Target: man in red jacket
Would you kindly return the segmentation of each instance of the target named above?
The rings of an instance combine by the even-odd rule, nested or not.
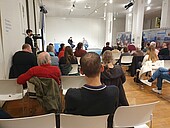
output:
[[[60,69],[56,66],[51,66],[51,58],[49,54],[50,53],[44,52],[43,52],[39,54],[37,59],[38,63],[38,66],[33,67],[29,69],[26,73],[23,74],[18,77],[17,82],[19,84],[25,84],[26,82],[27,81],[34,76],[38,77],[51,78],[53,78],[60,86],[60,78],[61,74]]]

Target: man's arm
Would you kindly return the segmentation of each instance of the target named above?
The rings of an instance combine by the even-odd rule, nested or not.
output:
[[[25,73],[20,75],[17,79],[17,83],[20,84],[25,84],[26,82],[27,81],[31,78],[33,77],[32,69],[30,69]]]

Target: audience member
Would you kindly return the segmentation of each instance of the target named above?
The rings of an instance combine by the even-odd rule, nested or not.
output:
[[[150,43],[147,43],[143,50],[142,50],[144,53],[147,52],[148,49],[150,45]]]
[[[62,52],[65,48],[65,44],[63,43],[60,44],[59,52],[59,54],[61,50]]]
[[[72,37],[71,36],[68,40],[69,45],[70,43],[71,48],[74,48],[75,46],[73,43]]]
[[[161,48],[158,54],[159,57],[160,55],[163,56],[169,56],[169,51],[166,43],[163,43],[162,46],[162,50]]]
[[[81,65],[80,73],[85,74],[85,78],[87,83],[80,88],[76,89],[76,88],[69,88],[65,96],[65,113],[69,114],[73,114],[87,116],[94,116],[101,115],[110,114],[108,121],[109,123],[108,128],[112,128],[113,114],[114,112],[118,106],[119,98],[119,91],[117,87],[113,85],[108,86],[104,85],[100,82],[100,74],[104,69],[104,68],[101,64],[101,60],[99,55],[96,53],[90,52],[86,54],[80,59],[80,67]]]
[[[61,43],[63,44],[60,44],[59,52],[58,56],[59,60],[60,58],[64,57],[65,48],[65,44]]]
[[[111,52],[112,48],[108,45],[110,45],[110,42],[106,42],[106,46],[104,47],[103,48],[101,54],[103,54],[106,50],[110,50]]]
[[[166,69],[166,68],[161,67],[157,69],[155,73],[154,71],[154,73],[148,81],[149,82],[153,82],[156,78],[157,80],[157,85],[156,83],[157,88],[152,88],[152,91],[158,93],[158,94],[162,94],[162,85],[163,79],[170,81],[170,69]]]
[[[77,57],[81,57],[85,54],[88,53],[84,50],[83,49],[83,43],[79,42],[77,45],[76,49],[74,53],[75,56]]]
[[[153,46],[155,49],[156,56],[157,54],[158,56],[159,50],[156,49],[156,42],[152,42],[151,41],[150,46]]]
[[[117,46],[114,46],[112,51],[113,55],[115,53],[120,53],[120,52],[117,48]]]
[[[22,47],[22,51],[19,51],[14,54],[12,58],[12,65],[10,69],[9,77],[10,79],[12,78],[16,78],[20,75],[24,73],[30,69],[32,67],[37,65],[37,61],[36,57],[32,52],[31,46],[28,44],[24,44]]]
[[[140,48],[136,47],[136,51],[133,52],[132,56],[144,56],[144,54],[141,49],[140,51]]]
[[[130,52],[131,54],[131,52],[136,50],[136,48],[134,44],[133,45],[131,41],[130,43],[127,48],[128,48],[128,49]]]
[[[59,63],[59,65],[62,75],[69,75],[67,74],[71,71],[72,67],[71,64],[78,64],[77,58],[73,55],[73,51],[71,47],[70,46],[66,46],[65,49],[64,53],[64,57],[60,58]]]
[[[83,41],[82,42],[84,46],[84,47],[86,51],[89,46],[87,41],[83,36]]]
[[[25,44],[29,44],[31,46],[32,52],[34,47],[33,44],[33,37],[32,39],[33,33],[31,29],[27,29],[26,32],[28,36],[25,38]]]
[[[59,64],[59,60],[57,56],[55,56],[54,46],[52,45],[48,45],[47,48],[47,52],[50,54],[51,58],[51,65],[56,66],[60,65]]]
[[[53,78],[60,86],[60,75],[61,77],[60,69],[56,66],[51,66],[51,58],[48,52],[43,52],[39,54],[37,59],[38,63],[38,66],[33,67],[29,69],[26,73],[23,74],[18,77],[17,82],[19,84],[25,84],[26,82],[27,81],[34,76],[38,77],[51,78]]]
[[[152,45],[150,45],[148,50],[147,53],[143,59],[142,64],[143,65],[144,65],[146,61],[152,61],[152,63],[156,62],[158,59],[158,57],[155,51],[155,47]]]
[[[121,66],[121,62],[122,56],[130,56],[132,55],[128,52],[128,48],[126,47],[123,48],[123,52],[120,56],[120,60],[119,58],[118,62]]]
[[[129,105],[127,100],[126,97],[125,92],[123,87],[123,83],[127,80],[126,79],[125,75],[120,65],[114,65],[114,58],[112,52],[108,50],[106,50],[103,55],[102,57],[102,61],[104,65],[104,70],[101,74],[101,80],[102,84],[109,86],[112,85],[116,85],[119,89],[119,106],[123,105],[124,106]]]

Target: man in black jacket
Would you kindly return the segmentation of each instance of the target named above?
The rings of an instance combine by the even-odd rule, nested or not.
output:
[[[65,96],[65,113],[72,114],[87,116],[94,116],[101,115],[110,114],[109,118],[108,119],[108,127],[110,128],[112,127],[112,123],[113,115],[114,112],[118,106],[119,102],[119,91],[117,87],[113,85],[108,86],[104,85],[100,82],[100,74],[104,69],[104,68],[101,64],[101,60],[99,55],[95,53],[91,52],[90,53],[86,53],[80,60],[80,65],[81,67],[80,72],[86,76],[85,78],[87,83],[80,88],[76,89],[74,88],[70,88],[67,92]]]
[[[10,69],[9,77],[10,79],[12,78],[16,78],[20,75],[26,72],[26,71],[32,67],[37,65],[37,61],[36,57],[32,52],[31,46],[28,44],[24,44],[22,47],[22,51],[19,51],[14,54],[12,60],[12,65]]]

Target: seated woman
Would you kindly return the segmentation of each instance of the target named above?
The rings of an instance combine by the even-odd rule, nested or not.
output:
[[[64,57],[61,57],[59,61],[59,65],[62,75],[69,75],[67,74],[71,71],[72,67],[71,64],[78,64],[77,58],[73,55],[73,51],[71,47],[70,46],[66,46],[65,49],[64,53]]]
[[[64,43],[60,44],[60,46],[58,56],[59,59],[64,56],[65,44]]]
[[[142,65],[145,65],[145,62],[148,61],[152,61],[152,63],[156,62],[158,59],[158,57],[155,51],[155,47],[152,45],[150,45],[147,51],[147,53],[144,58],[142,62]]]
[[[119,89],[119,106],[128,106],[129,104],[126,98],[125,92],[123,86],[123,84],[126,80],[124,73],[120,65],[114,65],[114,61],[112,53],[110,50],[106,50],[103,55],[102,58],[102,59],[104,66],[104,70],[101,74],[101,82],[104,84],[109,86],[110,85],[116,85]]]
[[[59,62],[58,64],[59,60],[57,56],[55,56],[54,47],[55,46],[49,45],[47,47],[47,52],[50,54],[51,58],[51,65],[56,66],[60,65],[59,64]]]
[[[75,56],[77,57],[81,57],[85,54],[88,53],[84,50],[83,49],[83,43],[79,42],[77,45],[76,49],[74,53]]]

